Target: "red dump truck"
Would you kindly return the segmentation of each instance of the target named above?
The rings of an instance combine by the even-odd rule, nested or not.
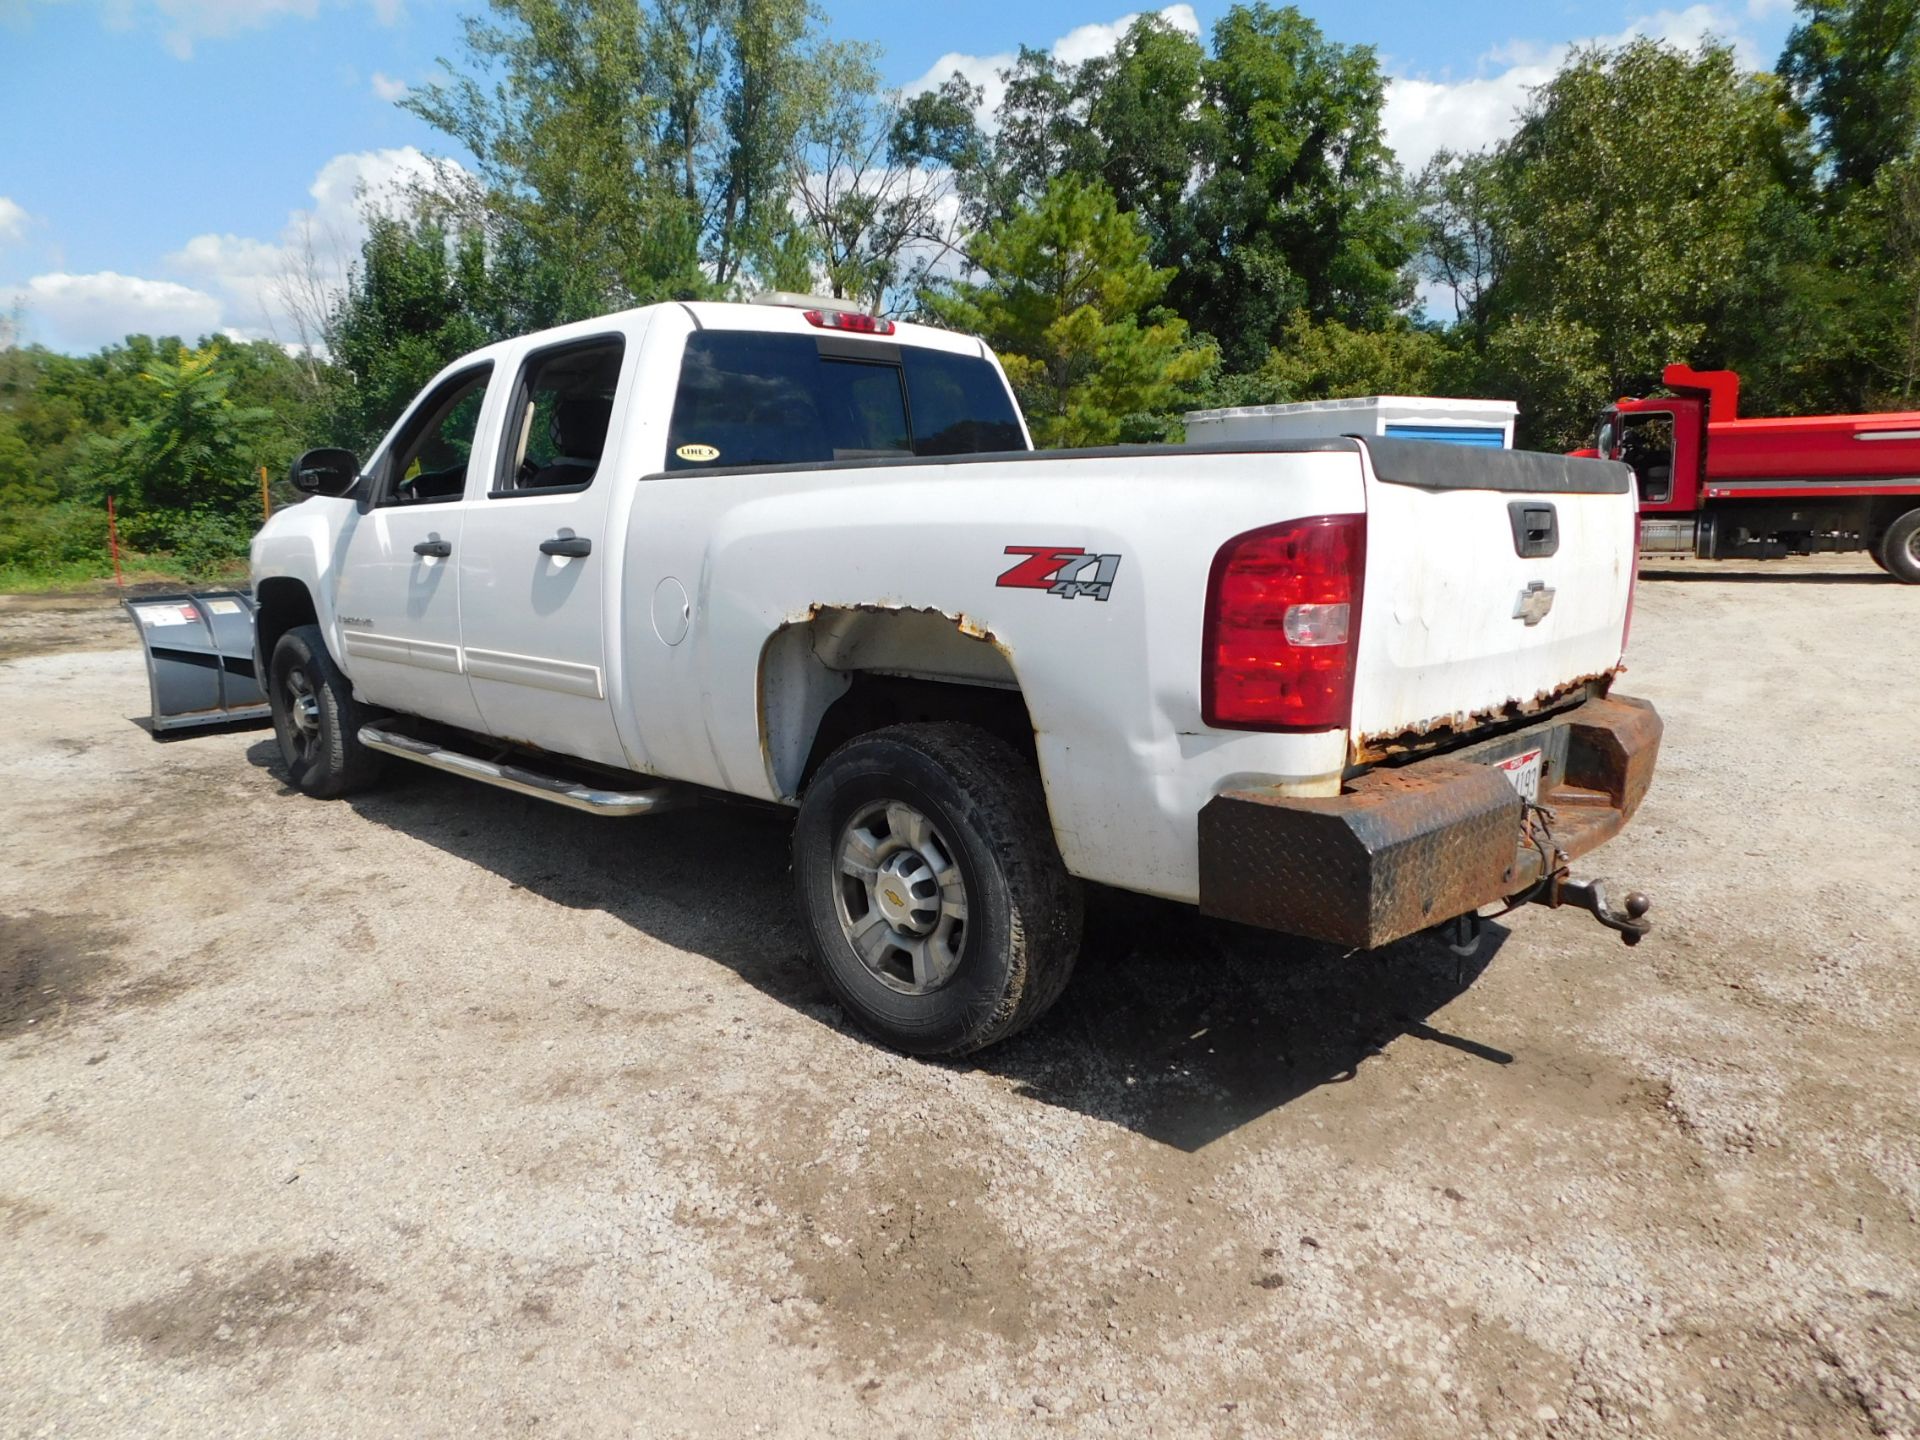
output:
[[[1696,371],[1685,365],[1669,365],[1662,374],[1670,398],[1622,399],[1601,415],[1594,446],[1601,457],[1625,461],[1635,471],[1640,497],[1640,547],[1643,554],[1684,554],[1706,559],[1755,558],[1865,549],[1895,579],[1920,585],[1920,412],[1754,419],[1738,418],[1739,375],[1731,371]]]

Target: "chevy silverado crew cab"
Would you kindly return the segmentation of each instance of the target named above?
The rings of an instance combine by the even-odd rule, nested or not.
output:
[[[792,858],[800,911],[822,976],[862,1026],[920,1054],[974,1050],[1031,1023],[1062,991],[1080,943],[1083,881],[1164,897],[1237,921],[1361,949],[1523,899],[1580,905],[1632,941],[1647,929],[1643,896],[1614,907],[1600,882],[1575,882],[1567,866],[1629,820],[1650,782],[1662,726],[1647,703],[1610,693],[1627,644],[1637,505],[1626,465],[1598,460],[1358,438],[1035,452],[998,361],[978,339],[784,296],[785,304],[664,303],[489,346],[451,365],[423,391],[364,465],[345,450],[309,451],[293,482],[315,498],[275,514],[252,545],[259,667],[292,784],[316,797],[367,787],[395,756],[606,816],[635,816],[719,793],[797,808]]]

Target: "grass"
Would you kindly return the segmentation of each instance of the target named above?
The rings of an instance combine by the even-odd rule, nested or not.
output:
[[[27,566],[15,564],[0,565],[0,593],[27,594],[66,590],[92,590],[113,584],[112,563],[89,560]],[[212,570],[192,570],[177,564],[168,555],[122,554],[122,571],[126,585],[168,583],[186,587],[206,585],[231,585],[245,581],[247,573],[246,560],[238,559]]]

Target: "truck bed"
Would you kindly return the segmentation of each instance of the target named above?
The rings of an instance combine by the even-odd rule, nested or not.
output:
[[[1920,411],[1882,414],[1743,419],[1709,423],[1705,473],[1709,484],[1750,479],[1787,480],[1841,484],[1865,478],[1903,478],[1920,489]]]

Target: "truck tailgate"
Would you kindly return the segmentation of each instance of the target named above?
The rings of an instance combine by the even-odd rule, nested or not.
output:
[[[1366,441],[1367,553],[1351,731],[1356,754],[1444,727],[1457,732],[1530,711],[1581,681],[1607,674],[1621,662],[1636,550],[1636,501],[1626,465],[1561,456],[1379,439]]]

